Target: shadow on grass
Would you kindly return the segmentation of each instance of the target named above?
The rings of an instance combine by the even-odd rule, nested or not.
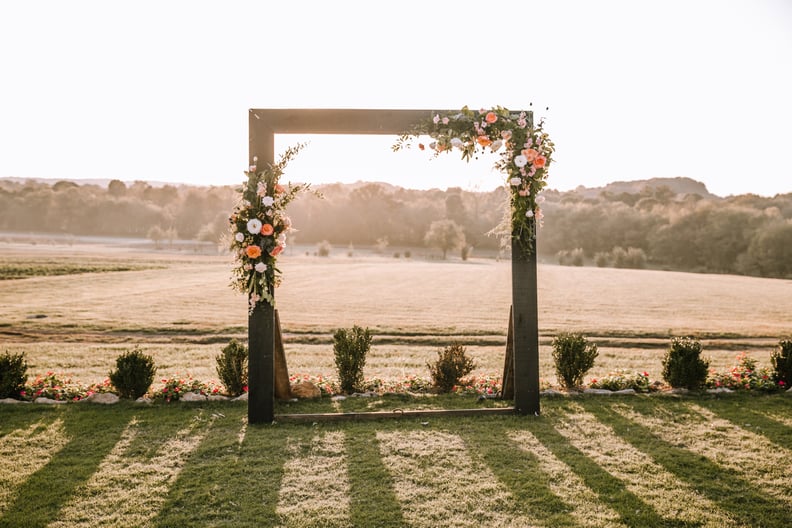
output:
[[[776,445],[788,449],[792,449],[792,428],[767,416],[753,408],[750,400],[745,403],[736,404],[722,400],[704,400],[697,403],[715,414],[739,427],[743,428],[750,423],[750,431],[763,436]],[[762,402],[763,408],[781,405],[774,414],[782,415],[790,413],[790,401],[785,402],[773,395],[761,395],[756,398],[766,398]]]
[[[683,448],[677,447],[662,439],[649,428],[628,419],[599,402],[591,400],[581,400],[582,406],[627,442],[646,454],[679,479],[688,483],[702,495],[728,512],[739,522],[751,526],[787,528],[792,517],[789,511],[789,506],[762,493],[753,486],[750,481],[740,477],[702,456]],[[635,412],[641,413],[639,406],[632,406]]]
[[[580,477],[587,487],[618,514],[621,522],[629,526],[653,527],[658,526],[671,526],[668,519],[663,518],[652,506],[627,489],[625,483],[605,470],[569,442],[569,440],[557,431],[550,420],[532,421],[527,427],[542,444],[560,460],[566,464]]]
[[[47,409],[53,418],[63,418],[65,435],[70,439],[64,447],[55,453],[47,463],[29,477],[19,489],[14,500],[0,519],[0,527],[42,527],[57,519],[58,512],[71,497],[77,488],[88,481],[105,457],[120,439],[123,431],[136,412],[132,407],[113,409],[69,406],[68,409]]]
[[[352,526],[391,527],[401,527],[406,525],[397,496],[394,491],[394,483],[391,475],[384,465],[375,431],[380,428],[352,426],[346,435],[345,448],[348,459],[348,474],[350,485],[350,514]]]
[[[247,407],[243,405],[207,406],[205,414],[214,418],[211,428],[194,452],[190,456],[175,482],[170,487],[167,499],[152,525],[164,527],[181,526],[220,526],[237,527],[278,525],[280,521],[276,511],[285,463],[289,456],[287,445],[290,440],[308,441],[314,434],[310,427],[290,427],[279,425],[263,425],[247,426]]]
[[[496,428],[489,427],[484,423],[458,432],[471,456],[482,460],[493,472],[498,479],[512,495],[520,513],[538,521],[540,525],[559,527],[574,527],[579,525],[569,513],[570,507],[551,490],[548,475],[540,469],[539,461],[536,455],[519,448],[508,436],[508,432],[501,424]],[[543,419],[528,418],[531,422],[531,426]],[[498,430],[497,434],[493,434],[493,429]]]

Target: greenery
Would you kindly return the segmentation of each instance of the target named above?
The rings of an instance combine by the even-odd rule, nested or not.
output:
[[[366,357],[369,352],[372,338],[370,330],[356,325],[349,329],[342,328],[336,330],[333,335],[334,345],[333,345],[336,370],[340,381],[341,390],[347,393],[351,393],[361,390],[363,379],[363,368],[366,362]]]
[[[109,378],[112,384],[117,390],[120,397],[134,400],[144,396],[152,384],[157,369],[152,357],[144,353],[136,346],[133,350],[125,352],[116,359],[116,369],[109,373]]]
[[[216,356],[216,370],[218,377],[225,388],[226,393],[231,396],[237,396],[242,394],[246,390],[248,382],[248,348],[237,340],[233,338],[222,350],[220,355]]]
[[[461,249],[467,248],[466,244],[464,232],[462,228],[452,220],[448,219],[433,221],[424,237],[424,241],[427,246],[437,248],[441,250],[443,254],[443,259],[446,259],[448,250]],[[463,260],[466,260],[466,256],[463,256]]]
[[[460,381],[464,377],[471,373],[475,368],[475,361],[467,355],[465,346],[458,344],[454,344],[437,351],[437,359],[432,363],[427,363],[432,381],[433,385],[438,392],[451,392]]]
[[[792,339],[784,339],[779,341],[777,349],[771,354],[771,362],[775,381],[785,388],[789,389],[792,385]]]
[[[127,402],[111,406],[0,406],[0,433],[5,441],[0,448],[0,526],[154,526],[362,526],[403,527],[510,525],[602,528],[612,526],[737,526],[788,527],[791,484],[788,477],[790,434],[787,396],[743,393],[722,397],[682,398],[550,398],[543,400],[542,417],[499,416],[404,418],[397,420],[309,424],[281,422],[271,426],[248,426],[245,403],[214,403],[144,407]],[[359,397],[337,402],[278,403],[277,413],[363,410],[373,402]],[[454,399],[473,406],[476,398],[440,395],[430,398],[381,398],[377,402],[382,410],[421,405],[448,406]]]
[[[706,384],[709,362],[701,358],[702,346],[698,340],[691,338],[676,338],[672,339],[670,346],[663,360],[662,378],[673,388],[683,388],[691,390],[696,390],[701,388]]]
[[[221,389],[218,386],[195,379],[191,375],[185,376],[173,376],[162,380],[163,386],[155,390],[151,394],[152,400],[168,403],[174,401],[179,401],[187,393],[191,392],[205,396],[214,395],[219,395]]]
[[[258,302],[266,302],[274,306],[274,288],[280,284],[281,274],[276,265],[277,259],[286,246],[286,235],[292,228],[292,221],[286,214],[286,208],[298,195],[310,189],[310,184],[293,184],[283,185],[279,182],[288,164],[305,145],[297,144],[284,152],[278,162],[262,169],[253,164],[246,173],[246,182],[238,189],[239,200],[230,217],[230,249],[235,258],[235,265],[232,272],[232,288],[247,295],[251,314]]]
[[[560,251],[582,250],[591,263],[599,252],[610,256],[616,247],[644,251],[647,268],[737,274],[783,278],[792,277],[792,193],[766,197],[748,194],[720,198],[709,193],[704,185],[686,178],[661,178],[612,184],[601,188],[561,191],[545,188],[541,193],[545,227],[538,245],[539,255],[551,259]],[[170,249],[184,247],[184,241],[212,238],[217,244],[228,230],[228,213],[238,196],[233,186],[156,186],[140,181],[125,185],[113,195],[107,187],[63,181],[52,184],[29,181],[22,183],[0,179],[0,231],[49,233],[67,242],[80,235],[146,238],[153,226],[160,226],[157,242]],[[420,248],[433,220],[451,219],[463,228],[467,242],[476,249],[476,255],[498,250],[498,238],[485,236],[503,220],[503,204],[509,200],[509,190],[502,186],[488,192],[467,191],[460,188],[416,190],[378,183],[324,185],[316,188],[329,199],[321,200],[307,192],[289,205],[289,216],[299,228],[300,243],[311,245],[325,240],[339,247],[370,247],[386,237],[393,247]],[[25,276],[42,275],[59,269],[59,259],[47,258],[47,264],[16,272]],[[64,271],[102,271],[106,258],[101,265],[84,261]],[[10,270],[8,261],[0,257],[0,270]],[[118,260],[108,267],[125,267],[127,263]],[[46,221],[41,221],[41,210],[49,211]]]
[[[582,386],[584,376],[594,365],[595,360],[598,355],[597,344],[589,344],[587,339],[582,335],[578,333],[562,332],[552,340],[552,356],[558,381],[564,387],[570,389]]]
[[[22,391],[28,378],[27,373],[28,366],[24,353],[12,354],[7,351],[0,355],[0,399],[9,398],[19,398]]]
[[[650,381],[649,373],[645,371],[635,372],[628,371],[621,369],[617,369],[616,371],[608,373],[607,375],[592,379],[589,384],[589,387],[595,389],[604,389],[614,391],[632,389],[638,392],[648,392],[654,388]]]
[[[780,386],[785,386],[779,383],[774,379],[772,371],[765,367],[761,368],[757,366],[757,360],[746,353],[739,353],[736,359],[738,361],[727,372],[710,372],[706,382],[707,388],[725,388],[733,390],[749,390],[776,391]]]

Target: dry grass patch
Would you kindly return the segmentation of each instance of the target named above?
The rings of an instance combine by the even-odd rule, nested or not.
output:
[[[346,468],[347,464],[344,446],[345,436],[343,432],[335,431],[316,436],[307,443],[292,441],[288,448],[291,457],[284,466],[284,473],[279,494],[277,510],[283,527],[304,527],[308,526],[343,527],[350,525],[350,488]]]
[[[534,526],[533,521],[517,513],[518,508],[509,492],[498,481],[490,469],[481,462],[473,459],[467,451],[464,442],[456,435],[438,431],[411,431],[407,432],[383,432],[377,434],[384,464],[392,475],[397,496],[402,505],[403,517],[412,526],[434,527],[438,526],[475,527],[484,525],[503,526]]]
[[[643,414],[627,406],[612,406],[613,410],[626,418],[652,430],[654,434],[671,444],[704,456],[725,470],[741,476],[764,493],[787,503],[792,512],[792,482],[789,478],[789,465],[792,461],[792,449],[775,444],[759,433],[749,430],[758,426],[747,422],[750,417],[738,425],[693,402],[688,402],[683,408],[677,405],[656,409],[652,415]],[[684,427],[678,424],[684,420]]]
[[[123,432],[120,440],[105,458],[89,481],[77,491],[76,498],[65,505],[59,513],[58,519],[49,525],[53,528],[104,526],[145,526],[154,518],[165,503],[169,488],[175,481],[190,454],[200,443],[209,425],[195,421],[178,431],[158,447],[151,457],[146,450],[138,451],[134,449],[139,423],[133,419]]]
[[[64,426],[63,420],[57,419],[49,423],[42,419],[25,428],[16,429],[0,437],[0,517],[13,500],[16,490],[34,473],[38,471],[47,464],[54,454],[64,446],[68,441]]]
[[[689,524],[712,527],[739,526],[729,514],[689,485],[652,460],[651,456],[639,450],[624,440],[605,424],[576,404],[571,404],[564,419],[557,421],[556,429],[575,447],[610,474],[619,479],[630,492],[645,502],[645,506],[664,519],[680,524]]]
[[[595,528],[610,528],[627,526],[620,521],[618,512],[614,510],[586,485],[585,481],[574,472],[573,468],[560,459],[537,439],[529,430],[511,432],[508,437],[524,451],[533,454],[537,460],[539,469],[547,475],[550,489],[568,508],[570,514],[580,525]]]

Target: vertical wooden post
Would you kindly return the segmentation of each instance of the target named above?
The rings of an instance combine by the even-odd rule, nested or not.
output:
[[[501,390],[501,399],[506,400],[514,400],[514,336],[513,313],[513,307],[510,307],[508,325],[507,339]]]
[[[269,303],[263,302],[258,304],[248,319],[248,347],[249,351],[248,366],[248,423],[253,424],[274,422],[274,350],[275,310]],[[274,132],[259,117],[254,110],[249,110],[249,164],[264,167],[274,163]]]
[[[539,396],[539,352],[538,325],[537,272],[536,242],[534,237],[531,253],[527,256],[517,240],[512,239],[512,280],[514,340],[513,344],[514,364],[514,396],[515,410],[520,414],[527,415],[531,414],[538,415],[540,411]]]

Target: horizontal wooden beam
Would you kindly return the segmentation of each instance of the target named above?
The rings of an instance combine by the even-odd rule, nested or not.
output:
[[[460,417],[490,415],[514,415],[516,412],[514,407],[500,407],[498,408],[462,409],[414,410],[408,410],[396,409],[391,411],[335,413],[291,414],[275,415],[275,422],[310,422],[360,421],[377,420],[392,418],[420,418],[443,417]]]
[[[415,124],[438,113],[448,114],[455,111],[443,110],[372,109],[250,109],[250,121],[259,120],[269,128],[273,133],[294,134],[399,134],[409,132]]]

